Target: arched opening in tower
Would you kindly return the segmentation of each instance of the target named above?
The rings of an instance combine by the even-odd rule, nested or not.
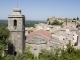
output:
[[[14,20],[14,26],[17,26],[17,20]]]

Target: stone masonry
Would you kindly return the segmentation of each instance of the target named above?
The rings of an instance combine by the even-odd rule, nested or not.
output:
[[[17,54],[17,52],[22,53],[23,53],[23,52],[25,48],[25,16],[21,14],[21,9],[17,7],[13,9],[13,13],[12,14],[8,16],[8,30],[9,28],[11,35],[10,33],[10,37],[11,43],[12,43],[14,47],[14,51],[12,51],[13,55],[15,51]]]

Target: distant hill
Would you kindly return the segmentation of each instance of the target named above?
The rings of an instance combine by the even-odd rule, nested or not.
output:
[[[25,27],[34,27],[34,24],[43,23],[47,23],[44,21],[37,21],[29,20],[25,20]],[[0,20],[0,25],[4,26],[8,26],[8,20]]]

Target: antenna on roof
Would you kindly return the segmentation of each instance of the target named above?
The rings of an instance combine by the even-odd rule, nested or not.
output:
[[[17,3],[17,8],[18,6],[18,1]]]

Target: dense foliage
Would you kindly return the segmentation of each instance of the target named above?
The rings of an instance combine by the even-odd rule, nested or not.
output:
[[[7,22],[9,21],[4,20],[0,20],[0,26],[6,26],[7,28],[8,24]]]
[[[79,20],[79,17],[75,18],[72,19],[74,20]]]
[[[64,50],[64,49],[58,51],[58,52],[57,54],[57,50],[55,54],[52,52],[47,51],[49,52],[47,52],[45,51],[39,54],[39,56],[40,60],[80,60],[80,50],[79,49],[75,49],[72,45],[71,47],[68,43],[67,47],[68,48]],[[59,55],[59,53],[60,53],[60,54]]]
[[[51,24],[49,21],[49,25],[62,25],[64,23],[62,22],[57,21],[59,20],[54,20]]]
[[[78,27],[76,28],[80,27],[80,25],[79,23],[76,27]]]
[[[2,60],[37,60],[36,56],[35,58],[34,56],[30,51],[30,49],[29,51],[30,47],[27,47],[25,50],[24,54],[22,54],[18,53],[16,56],[12,55],[8,55],[3,57]]]
[[[28,47],[27,49],[26,49],[24,54],[22,54],[18,53],[16,56],[10,55],[8,55],[2,58],[4,59],[1,60],[80,60],[80,50],[79,49],[75,49],[72,45],[71,47],[68,43],[67,48],[68,49],[56,49],[54,52],[52,51],[43,50],[40,52],[38,57],[35,57],[34,54],[31,53]]]
[[[66,50],[62,50],[61,53],[61,55],[56,59],[59,60],[80,60],[80,50],[79,49],[75,49],[72,45],[71,47],[68,43],[67,48]]]
[[[79,20],[79,17],[77,17],[77,20]]]
[[[25,23],[25,27],[34,27],[36,25],[33,23]]]
[[[2,26],[0,26],[0,60],[2,55],[3,49],[4,51],[7,47],[7,45],[9,42],[8,37],[9,39],[9,33],[10,33],[8,29],[6,27]]]
[[[73,20],[76,20],[76,18],[73,18]]]

